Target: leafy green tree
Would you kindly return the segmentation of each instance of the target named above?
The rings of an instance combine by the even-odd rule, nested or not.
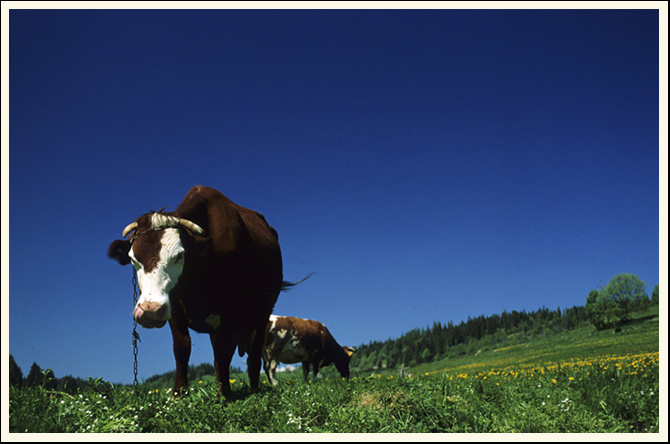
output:
[[[600,330],[606,327],[605,319],[606,315],[606,304],[600,302],[600,294],[597,289],[593,289],[588,294],[585,306],[586,316],[589,321],[595,325],[596,329]]]
[[[648,303],[649,299],[646,292],[646,285],[638,276],[631,274],[621,273],[612,278],[608,284],[599,291],[592,289],[588,296],[585,307],[587,317],[599,330],[621,325],[629,321],[631,312],[636,309],[642,308]]]
[[[643,308],[649,303],[649,297],[646,291],[647,286],[637,275],[622,273],[615,276],[608,284],[605,288],[606,293],[616,304],[622,307],[624,322],[630,319],[630,313],[636,309]]]

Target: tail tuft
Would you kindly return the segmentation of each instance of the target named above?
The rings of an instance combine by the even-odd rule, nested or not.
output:
[[[292,283],[288,281],[282,281],[281,291],[286,291],[306,280],[317,272],[313,272],[309,274],[304,278],[297,282],[293,283]]]

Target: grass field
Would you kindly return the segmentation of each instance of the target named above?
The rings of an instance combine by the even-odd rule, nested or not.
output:
[[[10,432],[233,432],[278,433],[332,432],[369,433],[400,432],[408,433],[589,432],[630,433],[659,431],[659,331],[657,313],[645,313],[617,333],[586,327],[566,332],[553,337],[479,353],[471,356],[409,368],[401,376],[397,371],[355,376],[349,381],[329,377],[307,385],[301,381],[301,371],[284,375],[277,387],[262,386],[259,391],[251,392],[242,378],[233,380],[233,398],[226,400],[217,398],[214,384],[209,379],[193,384],[187,397],[173,400],[169,390],[119,387],[97,379],[94,389],[74,394],[46,390],[41,387],[10,389]]]

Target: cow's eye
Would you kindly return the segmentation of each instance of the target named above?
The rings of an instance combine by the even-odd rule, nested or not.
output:
[[[177,264],[181,263],[183,261],[184,257],[184,253],[182,251],[175,256],[174,263]]]

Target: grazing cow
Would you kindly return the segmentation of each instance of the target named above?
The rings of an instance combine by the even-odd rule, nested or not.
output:
[[[187,386],[187,370],[191,349],[190,328],[197,332],[209,334],[214,353],[219,395],[230,394],[229,366],[236,347],[240,356],[247,353],[248,372],[252,389],[258,386],[265,328],[280,291],[295,284],[283,281],[281,256],[277,233],[266,221],[263,215],[234,203],[215,189],[196,185],[190,190],[176,210],[172,213],[152,212],[139,217],[124,229],[122,235],[124,239],[131,233],[130,239],[113,241],[108,248],[108,256],[123,265],[131,263],[136,270],[140,296],[133,313],[134,319],[145,328],[163,327],[168,321],[172,333],[176,372],[173,394],[177,397]]]
[[[277,364],[281,362],[289,364],[301,362],[305,382],[307,382],[311,363],[313,372],[313,380],[315,381],[320,367],[334,363],[342,377],[349,378],[349,362],[354,349],[350,347],[341,347],[323,324],[317,321],[297,318],[272,315],[266,328],[265,341],[262,351],[264,369],[269,381],[274,385],[278,384],[275,375]]]

